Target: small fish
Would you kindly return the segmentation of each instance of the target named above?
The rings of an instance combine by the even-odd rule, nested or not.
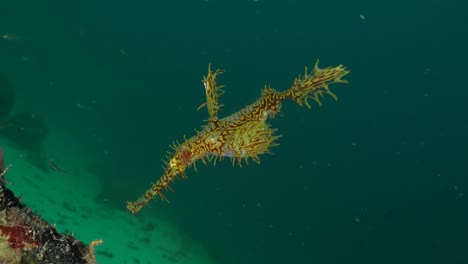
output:
[[[20,57],[20,60],[23,62],[28,63],[32,61],[32,56],[31,56],[24,55]]]
[[[79,109],[85,111],[92,111],[94,110],[93,106],[87,104],[77,103],[74,105]]]
[[[64,173],[66,173],[66,171],[57,165],[54,161],[50,160],[48,161],[48,165],[52,170]]]
[[[1,39],[8,41],[20,41],[25,40],[25,38],[17,35],[6,33],[1,35]]]

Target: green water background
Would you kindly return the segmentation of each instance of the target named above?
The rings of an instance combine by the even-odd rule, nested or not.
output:
[[[174,184],[175,193],[166,194],[171,204],[158,203],[143,211],[140,217],[162,217],[177,224],[190,236],[204,243],[219,263],[468,263],[467,163],[468,125],[466,104],[468,97],[466,79],[468,52],[467,4],[462,1],[169,1],[12,1],[0,3],[0,33],[18,36],[15,41],[0,40],[0,71],[18,90],[17,110],[33,109],[55,126],[60,125],[87,149],[89,166],[105,187],[100,197],[123,211],[125,201],[134,199],[162,174],[161,161],[170,143],[192,133],[202,125],[208,113],[195,110],[205,100],[200,80],[210,62],[227,71],[220,81],[227,86],[222,99],[226,116],[256,99],[265,83],[277,89],[287,89],[297,74],[320,57],[322,66],[345,64],[351,71],[349,85],[335,85],[332,89],[339,97],[338,102],[326,97],[323,107],[306,110],[290,102],[284,104],[282,114],[271,122],[283,135],[274,155],[262,157],[262,165],[233,167],[227,162],[213,166],[198,166],[198,172],[189,172],[189,180]],[[90,106],[90,111],[80,109],[77,104]]]

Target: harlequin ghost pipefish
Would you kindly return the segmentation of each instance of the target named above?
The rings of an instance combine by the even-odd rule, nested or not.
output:
[[[175,142],[171,147],[173,151],[169,153],[163,167],[165,173],[139,199],[133,202],[127,202],[127,207],[133,214],[137,213],[157,195],[164,201],[168,201],[162,192],[166,190],[173,190],[168,186],[176,177],[187,178],[185,171],[193,165],[196,171],[195,163],[200,159],[205,165],[209,162],[214,163],[227,157],[231,159],[232,163],[241,166],[243,160],[248,164],[249,158],[260,164],[259,155],[270,152],[270,148],[279,145],[274,141],[282,135],[275,134],[276,130],[267,123],[268,118],[273,118],[281,111],[281,103],[288,99],[292,99],[301,106],[305,105],[311,109],[308,99],[313,99],[320,107],[322,104],[321,99],[327,94],[337,101],[337,96],[329,90],[329,85],[336,83],[348,83],[341,78],[350,72],[342,65],[320,69],[317,61],[313,69],[309,72],[306,66],[304,75],[296,77],[291,87],[283,91],[277,91],[266,85],[259,99],[232,115],[222,118],[218,118],[218,112],[222,105],[218,103],[220,96],[224,93],[223,86],[217,84],[217,78],[224,72],[219,69],[212,71],[209,64],[208,69],[208,75],[202,79],[205,88],[206,100],[198,109],[206,107],[209,114],[208,122],[194,136],[187,139],[184,135],[184,143]]]

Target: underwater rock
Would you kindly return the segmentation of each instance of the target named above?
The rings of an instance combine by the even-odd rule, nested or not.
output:
[[[64,264],[97,264],[94,251],[94,247],[103,241],[97,240],[88,245],[86,245],[71,235],[59,233],[56,228],[23,204],[4,184],[3,178],[7,169],[0,168],[0,263],[39,264],[47,263]]]
[[[48,129],[46,123],[40,116],[35,113],[31,112],[22,112],[13,115],[4,123],[0,129],[0,133],[7,137],[11,141],[24,148],[28,150],[36,150],[40,148],[40,144],[46,137],[48,133]]]
[[[16,91],[4,77],[3,79],[0,75],[0,120],[2,120],[6,118],[12,109],[15,102],[16,96]]]

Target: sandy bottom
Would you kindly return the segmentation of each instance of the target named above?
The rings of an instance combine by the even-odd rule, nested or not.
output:
[[[7,186],[29,206],[51,223],[56,225],[59,232],[73,233],[80,240],[86,243],[96,239],[103,239],[104,243],[96,248],[97,259],[99,264],[139,263],[143,264],[150,263],[201,263],[208,264],[213,263],[203,245],[183,235],[175,226],[154,217],[143,217],[133,216],[128,212],[105,206],[105,203],[96,203],[97,196],[101,188],[95,176],[84,170],[80,163],[79,151],[72,151],[76,147],[70,144],[71,140],[58,135],[47,139],[47,150],[51,153],[61,153],[60,164],[69,171],[65,173],[51,170],[47,172],[39,169],[28,161],[25,152],[12,145],[4,139],[0,137],[0,145],[4,151],[6,164],[13,164],[6,176]]]

